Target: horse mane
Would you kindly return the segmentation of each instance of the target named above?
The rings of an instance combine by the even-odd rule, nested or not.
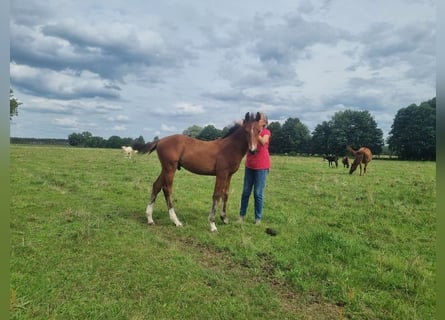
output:
[[[239,128],[244,124],[251,121],[259,121],[261,115],[258,111],[255,117],[253,113],[246,112],[244,120],[242,120],[242,123],[238,122],[235,122],[235,123],[222,138],[222,139],[226,138],[234,133]]]
[[[230,127],[228,131],[222,138],[222,139],[226,138],[231,135],[240,127],[241,127],[241,124],[237,123],[236,123],[231,127]]]

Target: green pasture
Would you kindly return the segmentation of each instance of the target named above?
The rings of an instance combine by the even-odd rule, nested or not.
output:
[[[145,211],[152,184],[160,169],[156,154],[135,156],[130,160],[124,158],[120,150],[10,145],[10,223],[11,243],[10,266],[10,319],[298,319],[434,319],[436,307],[436,171],[434,162],[405,162],[393,160],[374,160],[369,164],[367,176],[351,175],[343,167],[331,168],[321,158],[273,156],[265,193],[264,219],[261,225],[253,225],[253,199],[245,224],[236,224],[242,185],[243,167],[232,177],[228,208],[229,225],[217,221],[218,233],[212,234],[207,221],[215,177],[199,176],[180,169],[176,174],[174,188],[175,210],[184,227],[175,227],[169,219],[162,193],[158,197],[154,212],[155,227],[146,225]],[[268,227],[277,231],[276,237],[265,234]]]

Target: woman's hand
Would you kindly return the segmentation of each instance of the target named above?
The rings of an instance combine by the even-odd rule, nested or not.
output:
[[[263,135],[265,136],[259,136],[259,142],[263,145],[268,144],[269,142],[269,137],[271,136],[267,135]]]

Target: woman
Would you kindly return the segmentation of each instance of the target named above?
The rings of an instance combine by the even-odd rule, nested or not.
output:
[[[270,132],[266,127],[268,123],[267,117],[264,113],[260,113],[260,118],[259,123],[262,129],[259,134],[259,143],[257,151],[254,155],[248,151],[245,162],[245,169],[243,189],[241,201],[239,222],[243,222],[245,217],[252,188],[254,192],[254,202],[255,224],[259,224],[262,218],[263,204],[263,193],[270,166],[269,144],[271,136]]]

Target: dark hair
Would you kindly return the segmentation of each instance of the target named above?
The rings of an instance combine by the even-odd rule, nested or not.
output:
[[[223,139],[229,136],[235,132],[240,126],[241,128],[241,125],[237,123],[236,123],[231,127],[230,127],[227,133],[222,137]]]

